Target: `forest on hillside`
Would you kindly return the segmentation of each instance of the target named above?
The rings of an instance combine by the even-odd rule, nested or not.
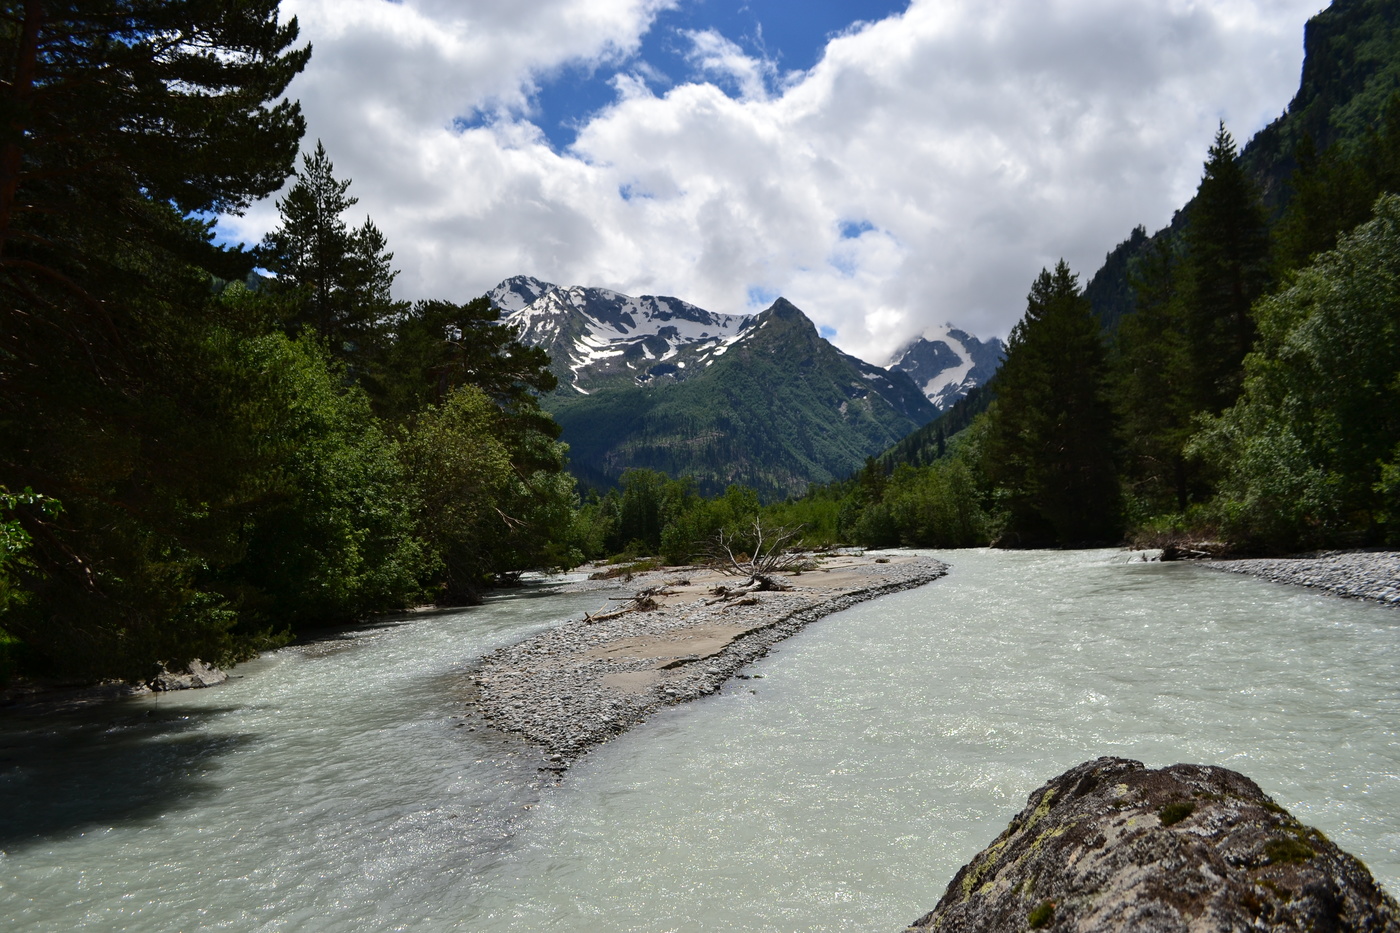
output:
[[[1032,283],[1025,315],[1013,330],[1004,367],[982,393],[902,442],[851,481],[818,491],[792,512],[843,537],[871,545],[959,546],[973,543],[1015,547],[1132,543],[1243,554],[1400,544],[1400,289],[1400,130],[1400,96],[1395,96],[1361,138],[1316,155],[1306,137],[1287,203],[1274,220],[1223,124],[1207,155],[1200,188],[1171,236],[1159,235],[1129,265],[1134,310],[1108,330],[1064,262]]]

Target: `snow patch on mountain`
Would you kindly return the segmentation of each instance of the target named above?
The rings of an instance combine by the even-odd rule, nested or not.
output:
[[[523,343],[544,348],[553,361],[552,369],[563,385],[585,395],[607,386],[647,386],[692,379],[771,322],[765,315],[714,313],[673,297],[653,296],[632,297],[603,288],[563,287],[526,276],[509,277],[487,295],[501,313],[501,322],[516,329]],[[929,332],[902,348],[891,366],[905,371],[934,407],[943,410],[994,373],[1005,351],[999,339],[983,342],[949,325]],[[872,389],[889,398],[912,393],[908,385],[897,389],[888,371],[843,353]]]
[[[676,298],[660,296],[631,297],[604,288],[562,287],[522,275],[505,280],[487,295],[502,312],[501,322],[517,329],[524,344],[544,347],[555,361],[556,375],[582,394],[589,394],[586,385],[617,378],[624,369],[633,383],[643,386],[657,379],[680,379],[688,361],[710,364],[743,337],[752,315],[715,314]]]
[[[998,337],[982,341],[950,325],[928,330],[899,350],[889,365],[907,372],[921,388],[925,396],[941,411],[945,410],[976,386],[985,383],[995,372],[1005,355],[1005,345]]]

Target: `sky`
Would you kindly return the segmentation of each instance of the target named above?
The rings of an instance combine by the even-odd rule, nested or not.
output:
[[[517,273],[562,285],[604,286],[630,295],[670,295],[725,314],[759,311],[781,295],[801,307],[840,348],[881,365],[908,340],[950,323],[980,337],[1005,336],[1024,311],[1026,293],[1039,270],[1064,258],[1086,283],[1109,251],[1139,224],[1156,231],[1194,193],[1210,142],[1221,120],[1242,144],[1284,110],[1299,85],[1304,24],[1322,0],[391,0],[282,0],[283,19],[295,16],[314,54],[287,92],[304,107],[308,151],[319,139],[358,202],[348,220],[374,219],[395,253],[397,298],[467,301]],[[221,239],[254,244],[278,222],[274,197],[219,223]]]

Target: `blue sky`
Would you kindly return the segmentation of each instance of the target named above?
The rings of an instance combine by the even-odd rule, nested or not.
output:
[[[685,34],[709,29],[718,32],[754,58],[772,62],[776,69],[766,78],[771,91],[779,90],[783,75],[812,68],[824,53],[829,39],[860,22],[877,21],[905,10],[908,0],[808,0],[687,0],[676,7],[659,13],[634,56],[625,61],[604,67],[588,64],[570,65],[542,78],[536,98],[536,122],[556,148],[566,148],[574,142],[577,127],[590,115],[613,102],[616,94],[611,82],[618,73],[639,72],[658,95],[676,84],[706,78],[689,56],[692,47]],[[730,82],[718,85],[735,97],[738,89]]]
[[[309,66],[289,87],[308,117],[307,147],[320,139],[359,202],[350,223],[373,217],[394,250],[398,297],[467,300],[520,273],[563,285],[605,286],[627,294],[673,295],[716,312],[755,312],[780,295],[797,305],[844,350],[880,364],[908,339],[952,324],[980,337],[1005,336],[1024,311],[1026,291],[1038,272],[1063,257],[1085,280],[1139,223],[1155,231],[1193,194],[1218,120],[1244,141],[1284,110],[1298,86],[1304,24],[1320,0],[906,0],[902,2],[805,0],[282,0],[314,48]],[[278,221],[272,199],[220,224],[226,238],[253,244]]]

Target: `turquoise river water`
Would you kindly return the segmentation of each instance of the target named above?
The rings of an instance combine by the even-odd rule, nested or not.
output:
[[[39,931],[774,931],[896,931],[932,907],[959,866],[993,839],[1036,786],[1077,762],[1111,753],[1158,765],[1189,761],[1234,767],[1366,863],[1394,894],[1400,887],[1400,611],[1180,564],[1128,563],[1126,552],[938,552],[954,569],[937,583],[858,606],[814,623],[712,698],[669,710],[584,758],[559,787],[536,788],[537,757],[511,740],[462,724],[469,699],[462,671],[480,654],[602,604],[604,594],[507,596],[472,609],[367,628],[240,666],[226,687],[121,701],[93,710],[0,718],[0,928]]]

